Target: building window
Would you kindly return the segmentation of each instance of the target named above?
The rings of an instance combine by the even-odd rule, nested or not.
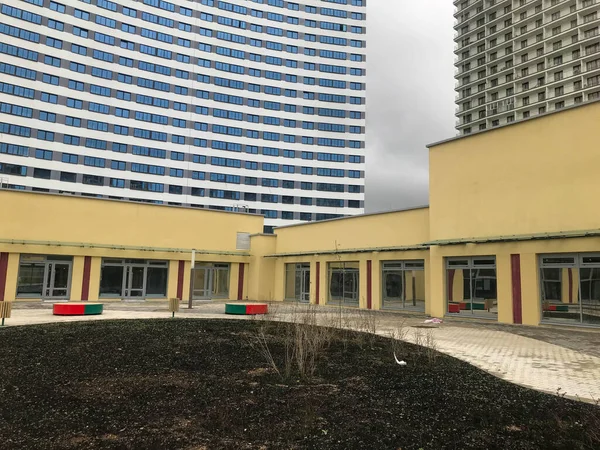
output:
[[[166,297],[167,290],[168,270],[168,261],[129,259],[103,259],[101,267],[100,292],[100,297],[135,298],[158,297]]]
[[[310,264],[306,263],[291,263],[285,265],[285,300],[297,301],[307,303],[310,301]]]
[[[424,261],[419,260],[415,261],[387,261],[382,263],[382,307],[392,309],[412,309],[421,311],[425,311],[425,290]]]
[[[70,292],[70,286],[72,267],[72,257],[68,256],[50,255],[28,255],[22,254],[20,260],[17,285],[17,297],[23,297],[47,299],[68,299]]]
[[[194,299],[229,298],[230,265],[225,263],[196,263],[193,272],[192,282],[193,298]]]
[[[328,263],[328,274],[329,290],[328,303],[335,304],[358,305],[359,301],[359,262],[341,262],[339,263]]]
[[[477,257],[446,258],[446,285],[447,313],[452,314],[459,314],[466,317],[480,315],[497,315],[497,293],[496,262],[494,256],[481,256]]]
[[[579,254],[564,254],[540,255],[539,263],[540,267],[540,294],[542,314],[542,320],[552,322],[565,324],[572,323],[577,324],[600,325],[600,254],[587,253]]]

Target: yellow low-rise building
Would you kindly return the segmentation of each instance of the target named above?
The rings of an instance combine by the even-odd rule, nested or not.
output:
[[[416,311],[439,317],[447,316],[487,318],[504,323],[536,325],[542,323],[600,325],[600,214],[595,210],[594,195],[600,192],[600,153],[595,142],[595,126],[600,120],[600,103],[592,103],[473,135],[463,136],[429,146],[430,166],[430,206],[277,228],[274,234],[262,234],[264,218],[256,215],[18,191],[0,190],[0,300],[37,301],[122,301],[179,298],[185,301],[210,299],[294,301],[365,308]]]

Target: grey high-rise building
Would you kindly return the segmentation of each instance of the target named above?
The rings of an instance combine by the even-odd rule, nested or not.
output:
[[[456,127],[460,134],[466,134],[525,119],[580,103],[600,98],[600,4],[595,0],[456,0],[455,49],[456,57]]]

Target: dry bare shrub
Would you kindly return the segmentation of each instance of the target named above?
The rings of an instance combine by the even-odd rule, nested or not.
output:
[[[333,337],[333,332],[331,328],[319,325],[317,307],[313,305],[308,305],[304,308],[297,306],[293,308],[290,317],[291,323],[277,322],[274,328],[269,328],[268,324],[273,322],[267,321],[259,327],[251,343],[268,365],[273,368],[283,381],[289,381],[296,375],[304,380],[310,380],[314,377],[318,363]],[[281,369],[274,358],[268,342],[268,329],[283,339],[283,366]]]
[[[366,341],[372,347],[377,337],[376,334],[378,328],[379,320],[377,313],[367,310],[362,310],[358,309],[355,317],[354,330],[361,332],[354,335],[360,344]]]
[[[435,363],[438,355],[437,347],[437,343],[435,339],[434,332],[431,328],[425,333],[424,342],[425,352],[429,362],[431,364]]]
[[[413,332],[413,336],[414,344],[418,347],[417,350],[420,354],[421,353],[424,339],[422,331],[418,328],[415,328]]]
[[[278,375],[282,379],[284,378],[276,362],[275,361],[268,343],[268,326],[264,323],[257,328],[256,333],[250,337],[249,344],[263,359]]]

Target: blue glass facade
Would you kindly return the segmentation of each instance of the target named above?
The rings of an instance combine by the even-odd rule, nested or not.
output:
[[[305,220],[319,220],[363,212],[364,181],[366,58],[365,0],[342,0],[289,2],[280,0],[188,1],[167,2],[159,0],[127,1],[89,0],[62,2],[43,0],[20,1],[10,0],[0,5],[0,133],[0,176],[3,186],[221,209],[241,209],[264,214],[269,224],[278,225]]]

